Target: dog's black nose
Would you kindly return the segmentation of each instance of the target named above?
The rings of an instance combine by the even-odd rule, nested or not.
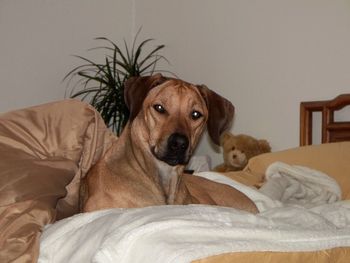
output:
[[[189,141],[187,137],[184,135],[177,133],[173,133],[168,139],[168,149],[171,151],[179,153],[184,153],[187,149],[189,145]]]
[[[189,144],[189,140],[185,135],[178,133],[173,133],[168,137],[167,141],[166,150],[160,155],[157,158],[163,161],[172,166],[179,165],[184,165],[188,163],[189,158],[190,154],[188,152]]]

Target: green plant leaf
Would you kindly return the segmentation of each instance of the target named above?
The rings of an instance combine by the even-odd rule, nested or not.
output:
[[[78,55],[73,56],[84,62],[83,64],[73,68],[64,76],[63,81],[67,81],[67,88],[70,88],[70,97],[75,98],[79,97],[82,100],[86,100],[99,111],[107,126],[119,135],[129,119],[129,111],[124,100],[124,84],[127,79],[133,76],[138,76],[146,74],[153,74],[153,72],[169,72],[164,70],[158,70],[156,66],[160,60],[168,61],[163,55],[158,54],[165,46],[160,44],[145,54],[144,47],[150,44],[155,39],[149,38],[142,41],[137,46],[137,38],[141,28],[134,37],[131,48],[124,39],[123,44],[123,50],[115,43],[109,39],[104,37],[95,38],[96,41],[102,41],[108,44],[89,49],[88,52],[93,52],[96,50],[102,50],[106,51],[103,63],[98,63],[88,58]]]

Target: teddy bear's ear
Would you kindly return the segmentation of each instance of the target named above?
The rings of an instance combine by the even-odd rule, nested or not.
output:
[[[264,153],[271,152],[271,148],[269,144],[266,140],[258,140],[258,142],[261,153]]]
[[[226,141],[230,138],[234,136],[231,132],[227,131],[225,131],[221,134],[220,139],[220,146],[223,146],[225,142]]]

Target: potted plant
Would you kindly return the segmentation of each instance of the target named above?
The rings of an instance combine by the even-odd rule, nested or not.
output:
[[[124,47],[123,49],[115,43],[107,38],[103,37],[96,38],[97,41],[102,41],[108,44],[107,46],[100,46],[89,50],[89,51],[98,49],[106,51],[103,63],[99,63],[82,56],[74,56],[85,62],[84,64],[74,68],[64,77],[64,81],[68,81],[67,86],[70,90],[70,98],[80,97],[82,100],[86,100],[99,111],[107,126],[111,128],[119,136],[129,117],[129,111],[124,102],[124,84],[127,79],[133,76],[150,75],[156,72],[162,72],[156,68],[157,64],[160,60],[168,60],[158,53],[166,46],[158,45],[152,48],[144,54],[144,48],[154,40],[150,38],[136,44],[138,32],[135,37],[130,48],[124,39]]]

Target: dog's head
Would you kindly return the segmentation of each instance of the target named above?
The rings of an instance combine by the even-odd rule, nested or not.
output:
[[[206,125],[209,134],[214,143],[219,145],[220,136],[223,131],[228,129],[233,117],[234,111],[234,107],[230,102],[209,89],[203,85],[194,85],[178,79],[170,78],[157,74],[157,75],[142,77],[133,77],[126,82],[125,89],[125,101],[130,111],[130,116],[129,123],[136,122],[142,127],[143,142],[145,140],[152,154],[158,159],[172,166],[187,164],[194,150]]]

